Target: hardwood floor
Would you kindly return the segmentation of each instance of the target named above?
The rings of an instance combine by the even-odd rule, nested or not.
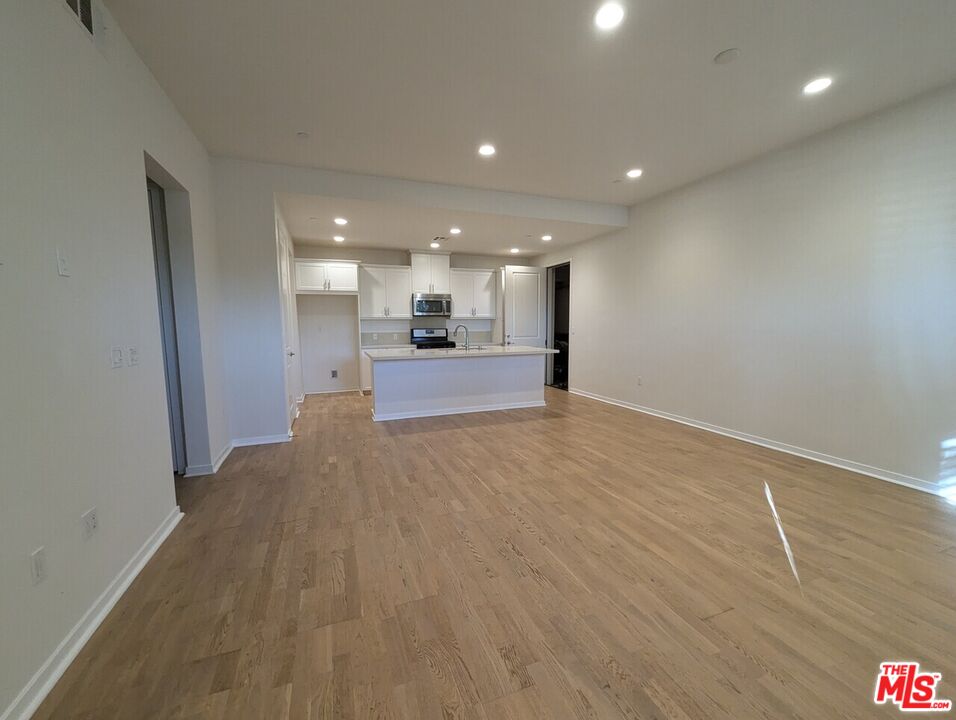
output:
[[[270,718],[667,718],[676,720],[899,717],[897,709],[871,701],[878,665],[884,659],[917,660],[943,676],[939,697],[956,699],[956,511],[935,497],[548,388],[548,408],[372,424],[368,399],[354,394],[308,398],[291,444],[236,449],[217,476],[183,481],[177,489],[186,517],[129,590],[43,705],[36,718]],[[763,481],[769,481],[803,581],[803,595],[795,584],[763,494]]]

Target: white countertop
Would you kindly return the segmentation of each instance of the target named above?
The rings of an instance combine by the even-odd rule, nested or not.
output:
[[[364,350],[365,355],[374,361],[390,360],[445,359],[458,358],[533,355],[558,354],[557,350],[539,347],[514,345],[485,345],[481,349],[471,348],[465,351],[463,347],[443,349],[387,348]]]

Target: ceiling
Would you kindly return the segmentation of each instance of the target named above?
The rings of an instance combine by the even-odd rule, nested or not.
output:
[[[277,199],[290,232],[297,244],[363,248],[431,250],[429,243],[437,236],[446,236],[440,250],[457,253],[511,256],[510,248],[518,248],[521,256],[537,255],[559,247],[583,241],[618,228],[612,226],[547,220],[485,213],[467,212],[361,200],[300,195],[278,195]],[[338,226],[333,222],[336,217],[347,218],[348,226]],[[463,232],[456,236],[450,233],[451,227],[458,227]],[[344,243],[334,243],[335,234],[346,238]],[[541,235],[552,235],[552,241],[541,241]]]
[[[628,15],[618,30],[600,34],[591,21],[598,2],[579,0],[275,0],[266,3],[226,0],[105,0],[108,7],[190,125],[213,155],[628,205],[924,91],[956,81],[956,1],[945,0],[625,0]],[[803,83],[823,73],[834,76],[833,88],[819,96],[802,96]],[[739,47],[741,57],[726,66],[713,63],[716,52]],[[494,159],[478,158],[475,147],[489,140],[499,148]],[[637,165],[646,171],[639,181],[621,181],[626,170]]]

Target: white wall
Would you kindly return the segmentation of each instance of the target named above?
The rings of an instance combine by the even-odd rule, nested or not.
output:
[[[304,390],[306,394],[352,390],[359,389],[359,373],[358,356],[359,342],[358,319],[358,297],[354,295],[304,295],[297,296],[298,316]],[[338,377],[333,379],[330,374],[333,369],[338,371]]]
[[[227,444],[218,348],[216,254],[208,156],[108,16],[95,45],[61,0],[0,3],[0,84],[4,93],[0,120],[0,444],[0,716],[18,717],[37,698],[54,667],[34,677],[62,641],[77,640],[69,633],[152,536],[178,518],[172,476],[153,257],[145,187],[144,151],[168,170],[189,191],[199,323],[204,342],[201,352],[211,454]],[[49,576],[40,585],[32,586],[28,554],[40,545],[46,546]],[[110,369],[110,346],[139,346],[139,366]],[[84,541],[80,514],[97,505],[100,527],[94,538]],[[56,248],[66,251],[72,267],[69,279],[56,275]]]
[[[628,229],[537,260],[544,266],[572,257],[572,303],[571,386],[588,392],[858,463],[874,472],[931,488],[941,482],[941,443],[956,436],[956,106],[956,88],[952,88],[822,135],[634,207]]]

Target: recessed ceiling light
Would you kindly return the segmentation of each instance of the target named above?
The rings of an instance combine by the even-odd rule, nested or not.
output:
[[[478,152],[481,156],[488,157],[495,155],[496,149],[494,145],[485,143],[478,148]]]
[[[299,131],[296,133],[296,137],[300,139],[306,139],[310,137],[310,133],[306,131]]]
[[[457,227],[453,227],[450,229],[450,233],[454,235],[457,235],[461,233],[461,229]]]
[[[348,220],[344,218],[340,217],[336,217],[334,220],[335,224],[340,225],[338,226],[343,226],[348,224]]]
[[[721,65],[731,63],[739,57],[741,51],[737,48],[730,48],[719,52],[713,59],[713,63]]]
[[[344,236],[337,235],[333,238],[335,242],[340,243],[345,241],[345,240]]]
[[[811,95],[821,93],[832,85],[832,78],[823,76],[815,79],[809,82],[804,86],[803,91],[804,95]]]
[[[440,243],[438,242],[431,242],[430,245],[431,248],[435,249],[440,248]]]
[[[541,235],[541,240],[547,242],[552,240],[552,236],[550,235],[543,235],[542,237]]]
[[[643,170],[639,168],[634,168],[627,171],[625,175],[629,178],[634,179],[641,177],[643,173]]]
[[[617,2],[605,2],[597,11],[594,18],[595,25],[602,30],[610,30],[615,28],[620,25],[623,20],[625,13],[623,6]]]
[[[516,254],[520,252],[520,249],[518,248],[511,248],[510,251],[512,254]]]

